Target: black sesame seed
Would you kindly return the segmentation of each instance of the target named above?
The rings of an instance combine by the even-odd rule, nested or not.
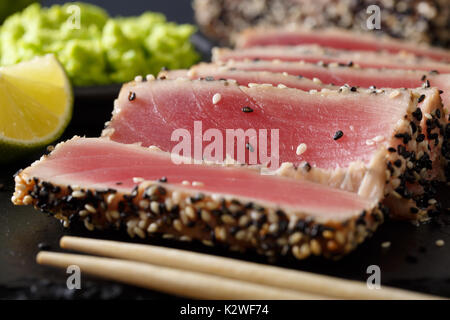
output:
[[[416,133],[417,129],[417,125],[413,122],[410,122],[410,125],[413,133]]]
[[[136,95],[135,92],[129,92],[128,99],[130,101],[132,101],[136,99]]]
[[[436,117],[439,119],[441,118],[441,113],[439,109],[438,108],[435,112]]]
[[[306,162],[303,167],[303,169],[307,172],[309,172],[311,169],[311,165],[307,162]]]
[[[344,134],[343,131],[339,130],[337,131],[336,131],[333,137],[333,138],[335,141],[343,137]]]
[[[250,143],[246,143],[246,149],[250,151],[250,152],[254,152],[254,149]]]
[[[204,78],[206,79],[204,80],[209,81],[214,81],[214,77],[210,76],[208,76]]]
[[[389,147],[388,150],[389,152],[393,153],[397,151],[395,148],[391,147]]]
[[[425,95],[423,94],[418,98],[418,102],[420,103],[425,99]]]
[[[242,112],[246,113],[250,113],[253,112],[253,109],[248,106],[244,106],[242,109]]]
[[[296,76],[300,79],[302,79],[304,77],[301,75]]]
[[[427,79],[423,85],[424,88],[430,88],[431,84],[430,86],[430,81],[428,80]]]
[[[420,143],[421,142],[425,140],[425,135],[423,134],[419,134],[416,139],[416,141]]]
[[[410,210],[411,213],[416,214],[420,211],[415,207],[411,207]]]
[[[164,176],[158,180],[160,182],[165,183],[169,180],[166,179],[168,178]]]
[[[426,75],[423,75],[421,79],[421,81],[425,81],[427,77]]]
[[[403,162],[399,159],[397,159],[394,163],[395,166],[397,167],[401,167],[402,163]]]
[[[352,67],[353,66],[353,62],[351,60],[347,65],[348,67]]]
[[[355,92],[357,91],[357,88],[353,86],[353,87],[350,88],[350,91]]]

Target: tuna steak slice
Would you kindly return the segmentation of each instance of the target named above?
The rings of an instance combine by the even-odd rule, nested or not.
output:
[[[364,68],[380,68],[410,70],[419,70],[428,71],[435,70],[441,73],[450,73],[450,64],[439,62],[425,58],[419,58],[415,56],[407,54],[393,54],[382,52],[374,52],[352,51],[324,48],[312,45],[306,45],[302,46],[289,47],[281,46],[253,47],[233,50],[225,48],[213,48],[213,62],[222,62],[232,60],[268,60],[295,61],[303,61],[313,63],[321,62],[326,63],[330,63],[334,62],[346,65],[356,64]]]
[[[75,138],[57,146],[53,152],[15,176],[16,188],[12,201],[17,205],[31,205],[60,219],[66,224],[80,219],[89,230],[125,227],[131,237],[137,236],[143,238],[149,235],[158,234],[183,240],[199,240],[209,245],[218,244],[226,245],[235,250],[253,249],[268,256],[291,253],[300,260],[312,254],[335,257],[348,253],[372,233],[383,219],[382,207],[376,202],[359,197],[352,193],[309,182],[277,177],[261,175],[249,169],[206,165],[174,164],[172,156],[162,152],[156,152],[134,145],[127,145],[100,138]]]
[[[310,93],[295,89],[258,85],[250,87],[239,86],[233,82],[221,81],[177,79],[173,80],[157,80],[146,82],[134,82],[124,85],[115,106],[112,119],[102,135],[120,143],[140,143],[144,146],[155,146],[165,151],[186,154],[200,160],[227,162],[227,154],[240,163],[253,164],[269,164],[268,173],[277,174],[315,181],[357,193],[365,197],[378,199],[384,195],[405,200],[406,204],[396,215],[410,217],[410,206],[415,218],[424,215],[432,195],[421,190],[419,194],[411,194],[410,188],[419,180],[427,181],[433,169],[429,153],[427,140],[416,140],[421,131],[418,113],[422,114],[417,105],[418,97],[409,90],[383,90],[378,92],[346,90]],[[226,149],[227,142],[231,142],[232,148]]]
[[[280,85],[307,91],[324,89],[339,90],[339,87],[322,83],[332,83],[339,85],[361,86],[367,88],[374,86],[378,88],[417,88],[421,86],[430,84],[444,90],[441,95],[445,106],[450,106],[450,74],[438,75],[432,72],[393,70],[363,69],[352,67],[344,67],[328,65],[323,66],[315,64],[293,62],[253,61],[231,61],[222,65],[202,63],[193,67],[189,70],[162,71],[159,76],[174,79],[181,77],[187,77],[191,79],[211,78],[216,79],[234,79],[240,85],[250,86],[254,83],[262,84],[267,83],[276,86]],[[442,146],[450,143],[441,130],[449,126],[446,116],[448,108],[444,111],[438,93],[434,90],[415,89],[419,94],[424,96],[419,104],[423,114],[428,115],[422,117],[421,123],[423,131],[430,145],[431,150],[430,155],[433,162],[433,176],[428,178],[435,180],[445,180],[444,168],[450,159],[450,154],[442,154]],[[428,120],[429,115],[433,115],[433,121]],[[450,180],[449,175],[446,180]]]
[[[450,62],[450,51],[444,49],[400,40],[384,36],[378,36],[367,33],[362,34],[349,31],[342,29],[326,29],[314,30],[303,28],[295,27],[295,29],[283,28],[257,28],[245,30],[236,37],[236,47],[243,48],[262,46],[273,46],[271,45],[284,46],[307,45],[313,44],[325,47],[357,51],[385,51],[393,53],[407,52],[419,56],[427,57],[439,61]]]

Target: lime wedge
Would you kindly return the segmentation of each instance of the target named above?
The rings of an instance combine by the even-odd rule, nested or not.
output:
[[[59,138],[70,121],[72,115],[73,97],[70,82],[62,66],[52,54],[41,57],[37,57],[31,60],[14,65],[0,68],[0,163],[5,163],[46,145]]]

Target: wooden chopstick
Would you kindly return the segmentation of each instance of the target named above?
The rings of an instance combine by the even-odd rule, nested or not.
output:
[[[193,272],[163,267],[139,262],[72,254],[48,252],[40,252],[37,256],[37,262],[41,264],[64,268],[70,265],[76,265],[80,268],[82,273],[86,273],[107,279],[180,296],[199,299],[230,300],[236,299],[245,300],[255,299],[266,300],[272,300],[281,299],[285,300],[312,299],[324,299],[325,297],[262,285],[253,283]]]
[[[250,282],[271,287],[281,288],[321,296],[325,295],[332,298],[343,299],[392,299],[396,300],[405,299],[438,299],[438,297],[399,289],[384,287],[380,289],[369,289],[365,283],[340,279],[332,277],[266,265],[259,264],[181,250],[155,246],[94,239],[65,236],[61,239],[60,244],[62,248],[98,255],[131,260],[212,275]]]

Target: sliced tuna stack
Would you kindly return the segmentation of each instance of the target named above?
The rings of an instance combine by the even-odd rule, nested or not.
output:
[[[417,56],[405,53],[394,54],[383,52],[370,52],[341,50],[329,48],[325,48],[314,45],[305,45],[301,46],[276,46],[258,47],[242,48],[233,50],[225,48],[217,48],[213,49],[213,62],[222,62],[232,60],[270,60],[293,61],[302,61],[314,63],[322,62],[323,63],[339,63],[345,65],[353,64],[364,68],[378,68],[431,71],[434,70],[443,73],[450,73],[450,64],[441,62],[426,58],[417,57]]]
[[[322,65],[301,62],[261,61],[233,61],[223,64],[211,64],[203,63],[193,67],[189,70],[162,71],[159,77],[174,79],[181,77],[186,77],[192,79],[235,79],[239,85],[270,84],[275,86],[295,88],[307,91],[325,89],[340,90],[338,86],[331,85],[364,87],[376,92],[382,88],[410,88],[415,90],[419,96],[419,106],[423,114],[421,122],[422,131],[430,145],[433,164],[436,169],[434,177],[438,180],[444,180],[445,176],[443,169],[450,160],[448,152],[442,152],[442,145],[448,145],[449,141],[443,131],[449,125],[446,115],[450,106],[450,74],[441,75],[436,72],[430,72],[377,69],[362,69],[350,66]],[[433,86],[441,89],[442,104],[435,90],[424,90],[419,87]],[[450,181],[450,175],[446,178]]]
[[[133,145],[126,145],[100,138],[75,138],[57,146],[52,153],[16,175],[16,189],[12,201],[18,205],[31,205],[60,219],[66,224],[79,220],[89,229],[125,228],[130,236],[144,238],[149,235],[162,234],[167,238],[177,238],[184,241],[199,240],[208,245],[221,244],[235,250],[252,249],[268,256],[292,253],[297,259],[303,259],[311,255],[323,255],[327,257],[337,257],[350,251],[372,233],[383,220],[382,210],[376,201],[369,200],[344,191],[318,184],[279,177],[261,175],[249,169],[203,165],[175,164],[173,156]]]
[[[270,85],[238,86],[234,81],[190,80],[181,78],[176,80],[159,80],[129,83],[123,87],[116,104],[112,119],[102,135],[120,143],[139,143],[146,147],[154,146],[165,151],[191,156],[198,161],[227,162],[229,157],[240,163],[268,166],[262,170],[270,174],[276,174],[310,180],[357,193],[365,198],[380,199],[385,195],[398,216],[409,217],[421,217],[430,209],[428,201],[434,202],[434,195],[427,192],[418,182],[426,184],[435,174],[427,141],[420,138],[422,113],[418,105],[419,96],[407,89],[373,91],[348,88],[337,91],[307,92],[295,89],[274,87]],[[435,95],[437,99],[429,99],[426,103],[438,103],[429,109],[438,108],[440,103],[439,94],[436,89],[429,89],[430,95]],[[228,148],[228,141],[216,141],[231,138],[233,150]]]
[[[236,45],[238,48],[242,48],[266,46],[284,46],[307,45],[313,44],[328,48],[349,50],[356,51],[384,51],[392,53],[406,52],[418,56],[426,57],[437,61],[450,62],[450,51],[444,49],[400,40],[369,33],[363,34],[335,28],[315,30],[304,28],[294,27],[296,28],[261,28],[247,29],[237,36]]]

